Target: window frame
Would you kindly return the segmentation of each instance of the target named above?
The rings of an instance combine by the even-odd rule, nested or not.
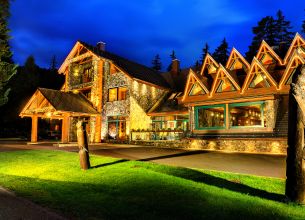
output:
[[[195,106],[194,110],[195,114],[194,113],[195,119],[195,130],[221,130],[226,129],[226,104],[218,104],[214,105],[210,105],[200,106]],[[198,113],[200,109],[205,109],[216,108],[218,107],[222,107],[224,110],[223,116],[224,124],[223,126],[205,127],[199,127],[198,114]]]
[[[125,86],[120,86],[122,87],[118,87],[108,88],[108,92],[107,101],[110,102],[118,101],[122,101],[127,100],[127,94],[128,88]],[[125,88],[126,90],[126,94],[125,99],[119,99],[119,92],[120,88]],[[110,92],[109,91],[113,89],[115,89],[116,93],[116,99],[111,101],[110,101],[109,96]]]
[[[229,104],[228,102],[228,114],[229,128],[227,129],[235,129],[252,128],[265,128],[264,125],[264,119],[263,121],[264,115],[264,111],[265,101],[257,101],[255,102],[249,102],[233,103]],[[256,105],[259,104],[260,106],[261,121],[261,125],[257,125],[241,126],[230,126],[231,115],[230,113],[231,107],[242,106]]]

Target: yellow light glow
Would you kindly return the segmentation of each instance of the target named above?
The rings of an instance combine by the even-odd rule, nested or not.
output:
[[[52,116],[52,112],[47,112],[46,115],[46,117],[50,118]]]

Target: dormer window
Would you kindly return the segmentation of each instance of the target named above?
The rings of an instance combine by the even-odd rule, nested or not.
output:
[[[84,68],[83,75],[83,83],[85,83],[93,81],[93,72],[91,67],[86,67],[88,68]]]

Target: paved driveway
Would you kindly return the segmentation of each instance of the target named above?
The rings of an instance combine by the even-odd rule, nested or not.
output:
[[[285,178],[285,156],[273,155],[263,155],[239,153],[227,153],[198,150],[186,150],[178,149],[158,148],[146,146],[100,144],[89,147],[90,153],[93,154],[133,160],[149,161],[169,165],[213,170],[217,170],[238,173],[272,177]],[[77,146],[63,147],[55,147],[48,143],[43,143],[35,145],[27,145],[23,142],[0,142],[0,151],[9,151],[27,149],[27,150],[36,149],[51,149],[77,152],[78,150]]]

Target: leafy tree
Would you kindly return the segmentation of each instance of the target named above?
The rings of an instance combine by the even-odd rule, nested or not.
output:
[[[200,60],[200,63],[203,64],[205,58],[209,51],[209,45],[206,43],[204,47],[203,49],[202,47],[202,52]]]
[[[8,22],[9,12],[9,8],[10,4],[9,0],[0,0],[0,55],[0,106],[3,106],[8,100],[8,95],[10,91],[10,88],[7,88],[7,84],[11,78],[16,72],[17,67],[12,61],[12,52],[10,51],[9,40],[10,39],[8,25],[7,20]]]
[[[161,63],[159,54],[155,55],[154,59],[152,61],[152,69],[157,70],[155,71],[160,71],[162,69],[162,65]]]
[[[305,33],[305,20],[304,18],[302,25],[301,33],[302,31],[304,35]],[[305,10],[304,9],[304,11],[305,11]]]
[[[171,61],[177,59],[176,56],[175,52],[173,49],[172,52],[170,55]],[[167,68],[167,71],[171,71],[172,67],[172,61]]]
[[[281,10],[279,10],[276,15],[275,26],[275,30],[276,36],[275,41],[276,39],[276,45],[279,45],[280,43],[284,43],[288,45],[292,41],[293,37],[293,32],[290,31],[292,28],[290,24],[290,21],[285,20],[285,16],[283,14]]]
[[[228,44],[225,38],[221,41],[221,44],[217,47],[212,55],[215,60],[220,63],[224,65],[225,65],[228,59],[229,55]]]

